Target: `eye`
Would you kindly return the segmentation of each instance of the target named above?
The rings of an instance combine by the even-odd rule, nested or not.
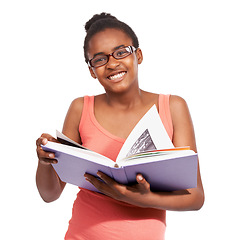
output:
[[[118,49],[120,50],[116,51],[116,56],[120,57],[121,56],[128,54],[128,51],[125,49]]]
[[[92,64],[96,64],[103,63],[101,62],[107,61],[107,57],[104,55],[100,55],[98,56],[93,59],[92,60]]]
[[[129,55],[131,54],[129,53],[131,53],[129,48],[125,47],[127,48],[123,48],[119,49],[116,51],[114,53],[115,58],[123,58]]]

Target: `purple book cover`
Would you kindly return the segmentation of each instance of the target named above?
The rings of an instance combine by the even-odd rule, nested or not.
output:
[[[76,185],[79,187],[85,188],[94,191],[98,190],[91,184],[85,180],[84,176],[85,172],[91,174],[97,177],[97,171],[102,171],[103,172],[120,183],[129,185],[136,183],[136,174],[141,173],[150,184],[152,191],[170,191],[181,190],[191,188],[195,188],[197,185],[197,167],[198,165],[197,154],[193,154],[189,156],[175,157],[165,160],[161,160],[127,166],[123,166],[118,168],[113,167],[114,162],[109,166],[102,164],[93,162],[93,161],[66,153],[44,146],[42,146],[45,151],[55,152],[58,163],[53,165],[54,168],[62,181]]]

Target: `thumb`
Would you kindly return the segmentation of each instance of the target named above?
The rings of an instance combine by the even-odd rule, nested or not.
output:
[[[136,179],[138,183],[141,187],[143,189],[147,191],[150,191],[150,185],[142,175],[143,174],[137,174]]]

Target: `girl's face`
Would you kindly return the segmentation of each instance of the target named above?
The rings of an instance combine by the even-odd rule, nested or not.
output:
[[[103,66],[95,68],[90,66],[90,72],[93,78],[97,78],[102,85],[106,91],[115,92],[124,92],[132,86],[138,87],[138,66],[142,61],[142,53],[140,49],[137,49],[137,51],[126,57],[122,59],[115,59],[114,57],[110,56],[107,64]],[[97,54],[101,53],[106,54],[110,54],[120,47],[127,46],[133,46],[132,39],[126,34],[122,31],[115,29],[107,29],[103,31],[98,33],[97,33],[90,39],[89,44],[88,58],[91,59]]]

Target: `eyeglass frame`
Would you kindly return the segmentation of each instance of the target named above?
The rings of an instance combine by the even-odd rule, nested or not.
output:
[[[96,67],[91,64],[91,62],[95,57],[89,60],[88,62],[88,66],[91,67],[96,68],[106,65],[109,61],[110,56],[114,57],[114,59],[118,60],[121,59],[125,58],[129,56],[134,52],[138,49],[137,48],[133,46],[130,46],[131,45],[123,47],[122,47],[118,49],[116,49],[116,50],[109,54],[101,54],[107,57],[107,59],[106,63],[105,63],[102,65]],[[126,57],[116,58],[114,55],[114,53],[121,49],[122,48],[127,48],[129,47],[130,51],[129,55],[125,56]]]

